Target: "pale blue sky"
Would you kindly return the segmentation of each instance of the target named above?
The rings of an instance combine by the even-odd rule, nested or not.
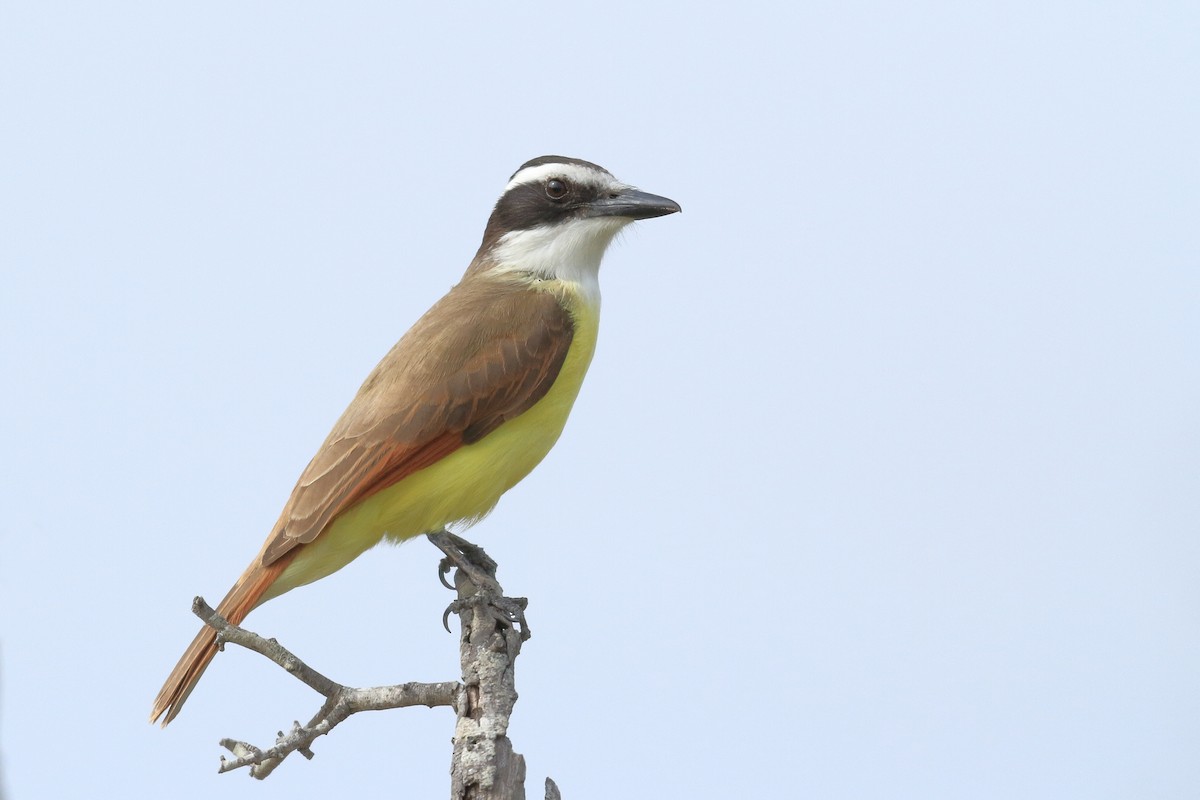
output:
[[[472,535],[497,557],[509,592],[529,597],[533,636],[521,660],[513,742],[529,761],[531,793],[549,773],[570,797],[1193,798],[1200,787],[1200,12],[1194,3],[755,4],[539,3],[406,7],[392,3],[49,4],[7,3],[0,11],[0,368],[4,472],[0,494],[0,761],[7,800],[120,792],[126,797],[444,796],[453,719],[447,710],[411,710],[356,718],[263,784],[215,773],[220,736],[260,741],[317,707],[316,696],[255,657],[235,651],[221,656],[167,732],[144,723],[154,693],[197,627],[187,608],[194,593],[218,600],[260,545],[300,470],[373,363],[466,268],[494,199],[519,163],[547,152],[582,157],[683,204],[684,214],[638,224],[608,255],[600,348],[560,446]],[[441,632],[435,551],[422,542],[372,552],[335,577],[266,605],[248,620],[339,680],[359,684],[456,678],[455,639]]]

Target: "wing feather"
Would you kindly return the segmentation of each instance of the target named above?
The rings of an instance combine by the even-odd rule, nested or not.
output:
[[[526,283],[477,278],[464,280],[423,316],[372,372],[299,479],[263,549],[261,564],[268,566],[300,544],[314,541],[342,511],[483,437],[541,400],[559,374],[573,337],[572,317],[553,294],[534,290]]]

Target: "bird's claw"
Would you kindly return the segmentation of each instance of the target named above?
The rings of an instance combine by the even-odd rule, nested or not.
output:
[[[447,632],[451,632],[448,621],[450,615],[459,613],[468,608],[484,614],[502,627],[516,630],[519,634],[521,641],[527,641],[531,636],[525,614],[528,602],[527,598],[513,598],[479,593],[452,601],[443,612],[443,625]]]
[[[453,591],[457,588],[446,579],[454,567],[453,561],[447,556],[439,561],[438,578],[444,587]]]

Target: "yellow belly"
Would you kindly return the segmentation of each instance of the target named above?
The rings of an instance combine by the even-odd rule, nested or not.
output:
[[[598,329],[598,310],[578,301],[573,292],[566,296],[574,321],[574,337],[561,371],[547,394],[526,412],[508,421],[480,441],[461,448],[426,469],[417,472],[344,511],[315,541],[304,546],[278,580],[269,588],[260,603],[335,572],[381,540],[400,542],[456,522],[475,522],[490,512],[504,493],[520,481],[546,456],[561,434],[594,352]]]

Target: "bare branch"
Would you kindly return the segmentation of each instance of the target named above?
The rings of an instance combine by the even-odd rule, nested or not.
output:
[[[326,701],[314,717],[304,727],[295,721],[289,733],[278,732],[274,746],[265,750],[239,740],[224,738],[219,743],[233,754],[233,759],[221,758],[219,774],[250,766],[251,777],[264,779],[291,753],[298,752],[312,759],[311,745],[316,738],[326,734],[351,715],[363,711],[383,710],[421,705],[429,707],[446,706],[458,709],[464,687],[459,682],[424,683],[412,682],[403,684],[368,688],[347,687],[333,681],[309,666],[273,639],[268,639],[230,623],[218,614],[198,596],[193,602],[193,612],[218,633],[218,643],[233,643],[263,655],[324,696]]]
[[[440,567],[443,575],[453,563],[458,597],[449,609],[461,617],[460,660],[465,684],[464,703],[459,706],[451,768],[451,798],[481,800],[524,800],[525,760],[514,751],[507,733],[510,716],[517,699],[513,663],[529,634],[524,618],[525,598],[506,598],[495,576],[496,564],[481,548],[444,531],[427,536],[447,556]]]
[[[452,569],[458,598],[450,604],[445,617],[454,612],[461,618],[460,654],[463,682],[410,683],[361,689],[341,685],[312,668],[273,639],[266,639],[227,621],[197,596],[192,611],[217,633],[218,647],[230,642],[261,654],[325,697],[323,705],[306,725],[294,721],[288,733],[279,732],[273,746],[264,749],[240,740],[222,739],[220,743],[233,757],[221,757],[220,774],[247,767],[252,778],[265,779],[292,752],[313,758],[312,743],[356,712],[416,706],[451,706],[457,715],[451,771],[453,799],[524,800],[525,760],[515,752],[507,735],[510,715],[517,699],[513,663],[530,634],[525,619],[526,599],[505,597],[496,576],[496,563],[480,548],[444,530],[427,536],[446,556],[439,567],[442,582]],[[545,793],[547,800],[561,800],[556,784],[547,778]]]
[[[319,693],[328,698],[337,690],[343,687],[310,667],[281,645],[274,639],[266,639],[255,633],[231,624],[206,603],[202,597],[197,596],[193,601],[192,612],[217,632],[218,649],[222,649],[225,642],[236,644],[266,657]]]

